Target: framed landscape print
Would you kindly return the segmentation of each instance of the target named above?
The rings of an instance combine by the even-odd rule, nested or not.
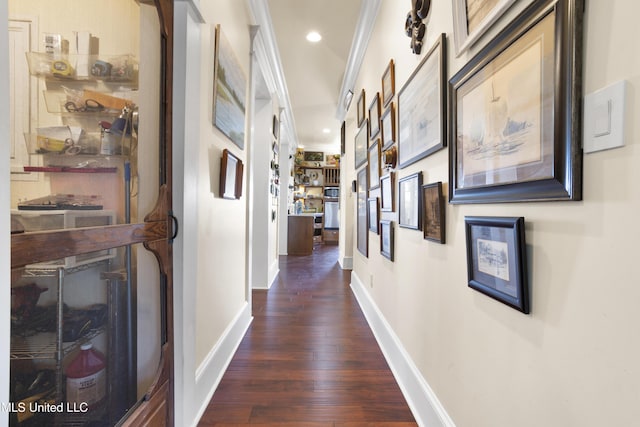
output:
[[[366,104],[365,91],[363,88],[357,101],[357,121],[358,127],[361,127],[366,118]]]
[[[533,3],[449,81],[450,111],[450,174],[449,199],[451,203],[482,203],[555,200],[582,200],[581,102],[582,20],[581,0],[548,0]]]
[[[525,231],[524,217],[465,217],[465,227],[467,258],[468,286],[524,313],[529,313],[529,292],[527,278]]]
[[[367,162],[368,146],[369,137],[368,124],[368,120],[365,119],[364,123],[358,131],[355,137],[354,148],[354,166],[356,170],[358,168]]]
[[[399,167],[403,168],[445,147],[446,143],[446,39],[445,34],[441,34],[437,41],[418,66],[398,94],[398,158]]]
[[[437,242],[443,244],[445,243],[445,205],[441,181],[435,183],[427,184],[422,186],[423,223],[423,233],[424,239]]]
[[[398,226],[408,228],[419,230],[421,228],[421,216],[422,208],[421,203],[422,171],[400,179],[398,185],[398,205],[399,217]]]
[[[380,130],[380,121],[381,113],[380,98],[380,94],[377,92],[374,98],[369,107],[369,122],[370,138],[372,139],[377,136]]]
[[[454,31],[456,54],[458,56],[465,51],[479,39],[492,25],[516,0],[453,0],[454,27]]]
[[[368,257],[368,198],[367,183],[368,179],[367,174],[367,168],[363,168],[358,172],[357,177],[357,225],[356,229],[357,235],[357,248],[360,253],[366,257]]]
[[[368,206],[369,230],[379,235],[379,222],[380,214],[379,197],[373,197],[368,199]]]
[[[381,211],[386,212],[390,212],[394,211],[394,172],[389,172],[380,178],[381,196]]]
[[[396,139],[395,111],[395,107],[393,101],[383,114],[381,120],[382,144],[382,149],[384,150],[388,149],[392,145],[393,145]]]
[[[380,174],[381,170],[380,161],[381,157],[380,142],[379,138],[368,148],[369,170],[369,189],[374,189],[379,187],[380,183]]]
[[[393,98],[395,94],[395,72],[394,63],[393,59],[391,59],[388,66],[385,71],[382,77],[382,104],[385,108]]]
[[[232,46],[221,31],[220,25],[216,25],[215,31],[214,75],[213,90],[213,124],[236,145],[241,149],[244,149],[245,129],[245,98],[247,81],[242,68],[233,50]]]
[[[382,255],[392,261],[394,261],[394,231],[392,222],[387,220],[380,220],[380,251]]]

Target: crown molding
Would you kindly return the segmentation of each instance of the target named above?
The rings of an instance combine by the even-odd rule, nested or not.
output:
[[[344,102],[349,92],[355,93],[354,86],[358,76],[375,24],[382,0],[363,0],[357,25],[355,31],[339,95],[336,116],[339,122],[344,121],[347,111],[347,107]]]
[[[259,28],[255,46],[256,50],[256,55],[268,86],[274,85],[268,89],[274,90],[278,98],[279,106],[283,109],[280,117],[282,129],[281,136],[281,140],[287,140],[290,146],[298,147],[298,140],[287,86],[280,57],[267,0],[246,0],[250,12],[254,22]]]

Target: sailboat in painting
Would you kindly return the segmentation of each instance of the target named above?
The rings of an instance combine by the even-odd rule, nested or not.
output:
[[[512,120],[509,116],[509,109],[506,100],[502,97],[495,94],[494,86],[492,82],[490,96],[485,106],[485,118],[470,136],[463,136],[466,149],[466,154],[477,160],[499,156],[510,155],[518,152],[519,147],[527,141],[527,137],[531,130],[532,124],[526,121],[518,121]]]

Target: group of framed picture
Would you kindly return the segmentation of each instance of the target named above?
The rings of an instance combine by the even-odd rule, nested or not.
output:
[[[382,95],[376,94],[366,110],[364,89],[358,99],[358,133],[355,146],[356,170],[368,162],[367,178],[358,186],[358,191],[379,188],[379,198],[359,194],[358,216],[370,220],[362,231],[381,233],[381,254],[393,259],[393,223],[379,218],[385,212],[395,212],[395,192],[397,187],[397,226],[423,231],[425,239],[445,242],[443,187],[441,182],[423,184],[422,171],[399,177],[385,162],[385,153],[392,145],[397,151],[397,165],[400,170],[421,160],[448,146],[449,161],[448,203],[455,204],[582,200],[581,112],[583,0],[540,0],[527,6],[492,39],[479,49],[472,59],[447,81],[446,77],[447,39],[442,33],[397,94],[397,109],[392,100],[395,94],[394,63],[390,63],[382,78]],[[525,313],[529,312],[524,229],[524,217],[466,217],[465,221],[469,286]],[[483,34],[516,0],[495,0],[483,3],[473,0],[454,0],[455,53],[459,56],[479,40]]]

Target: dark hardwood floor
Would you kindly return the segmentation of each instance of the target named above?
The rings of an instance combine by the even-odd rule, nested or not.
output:
[[[281,257],[279,278],[270,291],[253,291],[253,322],[199,423],[199,426],[242,426],[247,425],[308,427],[333,426],[349,427],[372,426],[416,426],[415,421],[386,362],[349,286],[350,272],[341,270],[337,262],[338,246],[316,245],[312,255]]]

